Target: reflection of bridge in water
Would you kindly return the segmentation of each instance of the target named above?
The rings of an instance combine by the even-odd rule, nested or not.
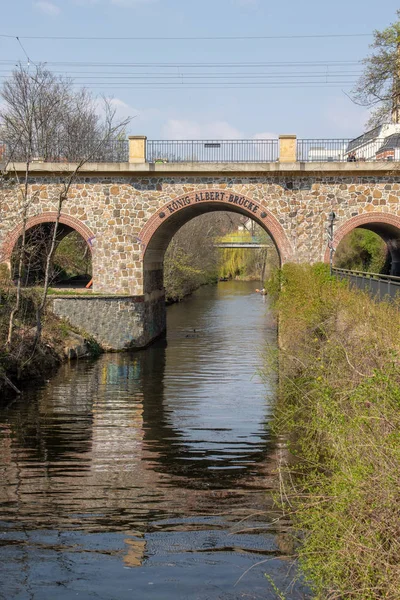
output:
[[[270,490],[277,486],[275,471],[282,450],[273,438],[269,426],[271,406],[266,395],[273,393],[256,375],[259,350],[267,339],[275,347],[275,327],[268,323],[260,297],[251,293],[252,283],[233,282],[200,290],[186,303],[168,307],[169,337],[140,352],[104,355],[96,361],[63,365],[55,377],[36,392],[32,390],[5,410],[0,410],[0,468],[4,483],[0,491],[0,520],[7,524],[0,547],[0,561],[8,563],[0,585],[8,585],[6,597],[18,597],[14,591],[43,585],[43,574],[48,568],[47,597],[59,597],[52,589],[62,580],[64,588],[74,589],[76,579],[96,590],[99,598],[111,598],[124,577],[143,600],[155,597],[148,583],[156,575],[165,592],[188,578],[191,588],[201,589],[218,580],[218,591],[206,589],[208,599],[230,590],[242,572],[260,561],[260,554],[266,556],[277,582],[282,568],[280,538],[287,524],[276,524]],[[257,590],[263,571],[254,581],[248,578],[240,585]],[[180,591],[164,596],[177,599]]]
[[[145,521],[163,518],[166,510],[190,513],[214,511],[216,498],[222,509],[225,504],[232,509],[241,499],[236,487],[245,486],[248,494],[259,490],[260,476],[268,478],[269,463],[274,457],[274,443],[269,428],[264,425],[268,411],[264,398],[255,402],[247,398],[244,404],[242,385],[247,388],[263,384],[240,382],[242,365],[247,363],[254,376],[254,344],[262,344],[266,322],[248,337],[251,349],[247,348],[242,332],[236,332],[242,340],[235,363],[236,396],[218,373],[233,367],[229,353],[223,358],[221,348],[230,340],[219,325],[218,332],[192,339],[178,327],[168,345],[161,339],[146,350],[132,354],[106,354],[92,365],[86,362],[64,365],[53,379],[38,393],[27,393],[27,397],[11,406],[8,412],[12,425],[7,425],[7,433],[0,442],[0,450],[7,469],[8,484],[0,495],[0,506],[7,504],[10,518],[37,527],[47,527],[50,503],[58,528],[108,528],[111,521],[113,530],[140,529]],[[205,354],[212,359],[215,375],[203,371]],[[186,319],[193,322],[196,316],[188,302],[185,308]],[[248,320],[265,320],[264,314],[252,309]],[[255,294],[250,303],[257,310],[259,301]],[[225,285],[222,292],[215,289],[216,296],[230,293]],[[178,320],[181,307],[170,307]],[[229,311],[225,317],[217,315],[215,320],[230,319]],[[200,303],[207,313],[207,299]],[[108,491],[104,497],[98,492],[103,489]],[[15,461],[15,451],[22,462]],[[10,442],[14,450],[9,452]]]

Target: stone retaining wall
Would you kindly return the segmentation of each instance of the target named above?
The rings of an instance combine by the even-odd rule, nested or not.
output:
[[[115,296],[105,297],[75,296],[65,296],[49,299],[49,309],[57,315],[95,339],[105,350],[125,350],[145,347],[165,331],[165,297],[160,298],[154,301],[147,301],[142,297]]]

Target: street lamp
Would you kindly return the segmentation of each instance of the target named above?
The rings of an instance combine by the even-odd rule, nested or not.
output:
[[[333,271],[333,254],[334,256],[335,249],[333,245],[334,223],[336,219],[336,214],[332,211],[328,214],[328,218],[329,224],[327,229],[328,235],[328,245],[330,252],[330,274],[332,277]]]

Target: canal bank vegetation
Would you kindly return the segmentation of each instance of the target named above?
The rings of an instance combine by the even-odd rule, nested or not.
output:
[[[94,342],[87,342],[81,334],[74,330],[66,323],[47,311],[43,319],[42,335],[38,342],[36,338],[36,328],[37,306],[41,299],[42,290],[37,288],[23,289],[20,294],[18,311],[13,314],[13,335],[10,343],[7,342],[11,314],[15,307],[17,291],[5,270],[0,270],[0,396],[7,391],[14,393],[19,393],[19,388],[27,382],[37,379],[42,379],[52,372],[65,359],[79,353],[92,353],[96,350]]]
[[[315,597],[320,600],[349,598],[363,600],[398,599],[400,586],[400,299],[394,304],[375,302],[365,294],[331,278],[325,265],[311,266],[286,265],[270,283],[280,323],[280,391],[275,426],[277,431],[287,437],[291,457],[281,468],[282,491],[281,500],[285,510],[291,517],[300,542],[299,561]]]
[[[218,272],[217,268],[218,254],[214,244],[215,237],[235,226],[231,214],[225,213],[213,213],[200,216],[190,221],[182,227],[172,239],[167,249],[164,260],[164,284],[167,303],[179,301],[203,285],[214,283],[218,280]]]

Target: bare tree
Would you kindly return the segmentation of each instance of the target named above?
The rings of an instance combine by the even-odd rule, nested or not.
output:
[[[368,124],[371,126],[378,125],[389,120],[392,115],[395,122],[400,122],[400,37],[400,10],[397,10],[397,21],[382,31],[374,31],[374,40],[371,45],[372,53],[363,60],[364,69],[352,96],[356,103],[372,108],[372,113]],[[397,114],[392,114],[395,110]]]
[[[113,139],[124,133],[131,118],[116,123],[116,110],[111,101],[103,98],[103,111],[100,115],[97,101],[85,90],[74,90],[72,81],[55,75],[41,66],[36,67],[33,72],[20,66],[5,83],[1,92],[3,102],[0,112],[0,139],[4,140],[8,171],[12,171],[15,178],[22,231],[17,253],[16,280],[16,295],[15,304],[10,314],[7,342],[8,348],[12,344],[15,316],[20,308],[23,270],[26,253],[26,226],[30,207],[37,192],[32,192],[29,180],[32,161],[37,157],[47,161],[55,160],[75,163],[61,175],[58,186],[56,216],[45,260],[43,291],[36,310],[36,330],[34,350],[40,340],[42,331],[42,319],[45,308],[51,274],[51,267],[58,240],[57,234],[63,206],[68,197],[72,185],[85,163],[96,158]],[[25,165],[25,176],[21,179],[15,165],[15,161],[23,161]]]
[[[105,123],[100,117],[95,100],[86,89],[74,90],[73,81],[68,78],[57,76],[40,65],[32,72],[20,66],[4,84],[1,93],[3,102],[0,111],[0,137],[5,143],[9,161],[25,161],[40,158],[46,161],[57,160],[79,161],[83,154],[87,154],[104,134]]]

